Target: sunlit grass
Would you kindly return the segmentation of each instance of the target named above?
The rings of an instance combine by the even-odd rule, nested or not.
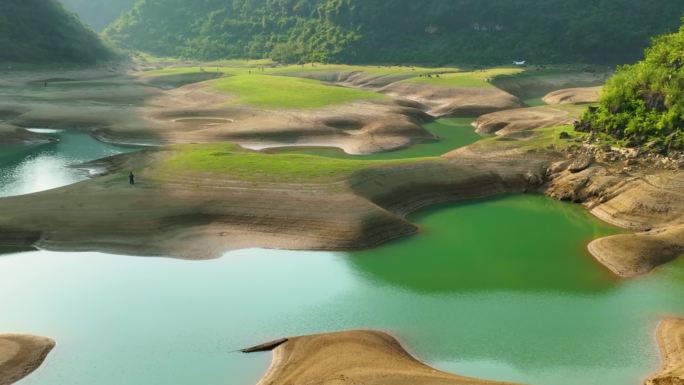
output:
[[[161,179],[189,173],[219,174],[223,178],[245,181],[311,183],[330,183],[348,178],[354,174],[376,166],[384,166],[427,161],[439,161],[439,158],[429,158],[379,161],[375,160],[362,161],[347,159],[338,159],[302,154],[268,154],[246,150],[233,143],[226,142],[222,143],[177,145],[168,148],[172,155],[165,158],[152,168],[155,176]]]
[[[417,77],[407,80],[409,82],[449,87],[458,87],[475,88],[494,87],[492,83],[497,77],[515,75],[523,72],[525,69],[517,68],[496,68],[479,71],[464,72],[440,74],[439,77],[435,76],[425,77]]]
[[[383,95],[363,90],[340,87],[325,84],[317,81],[291,77],[273,76],[258,74],[244,75],[230,76],[215,80],[211,85],[213,90],[236,96],[232,103],[271,108],[314,108],[365,100],[381,100],[387,98]]]
[[[362,72],[373,75],[398,75],[417,76],[421,74],[434,73],[439,73],[458,72],[459,68],[450,67],[436,68],[413,66],[403,66],[353,65],[333,64],[307,63],[309,64],[280,66],[267,69],[268,73],[282,74],[295,73],[332,72]]]

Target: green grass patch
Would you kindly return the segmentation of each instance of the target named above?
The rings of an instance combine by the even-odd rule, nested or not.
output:
[[[407,80],[408,82],[450,87],[480,88],[489,87],[493,87],[493,82],[497,77],[514,75],[523,72],[525,69],[517,68],[495,68],[479,71],[451,73],[442,74],[438,77],[434,76],[428,77],[418,77]]]
[[[437,158],[414,159],[409,160],[367,161],[344,159],[338,159],[302,154],[268,154],[247,150],[233,143],[226,142],[222,143],[180,145],[170,146],[171,155],[166,157],[153,167],[152,171],[156,178],[163,180],[178,175],[200,173],[218,174],[223,178],[252,182],[330,183],[346,179],[357,173],[367,170],[373,167],[396,165],[421,161],[437,161]]]
[[[151,70],[142,72],[145,76],[153,77],[158,76],[181,75],[196,74],[209,73],[224,72],[224,69],[218,67],[218,72],[216,66],[208,66],[193,66],[189,67],[185,66],[179,67],[167,67],[167,68]]]
[[[216,91],[233,95],[237,98],[230,103],[245,104],[269,108],[295,108],[300,109],[315,108],[364,100],[377,100],[388,99],[384,95],[363,90],[328,85],[318,81],[291,77],[262,75],[262,74],[232,76],[218,79],[212,83],[212,88]]]
[[[417,76],[421,74],[434,73],[458,72],[459,68],[449,67],[436,68],[413,66],[380,66],[346,65],[309,63],[302,65],[293,65],[281,66],[267,69],[268,73],[280,74],[301,73],[317,73],[357,72],[362,72],[373,75],[408,75]]]

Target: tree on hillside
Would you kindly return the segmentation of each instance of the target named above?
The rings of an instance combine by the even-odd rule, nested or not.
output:
[[[635,64],[620,67],[616,74],[606,84],[598,107],[585,114],[579,128],[585,130],[607,134],[631,146],[643,146],[648,149],[664,153],[674,150],[684,150],[684,25],[679,32],[659,37],[653,40],[652,46],[645,51],[645,59]]]
[[[71,14],[65,11],[61,4],[54,0],[1,0],[0,5],[0,62],[40,63],[47,62],[60,62],[93,63],[99,60],[111,58],[113,54],[109,49],[104,46],[97,35],[82,25],[77,16]]]

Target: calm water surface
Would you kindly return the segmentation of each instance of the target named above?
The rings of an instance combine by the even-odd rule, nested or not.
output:
[[[86,179],[86,172],[66,167],[88,161],[135,150],[137,147],[113,145],[100,142],[83,133],[52,130],[36,130],[59,140],[57,142],[36,146],[10,147],[0,145],[0,197],[26,194],[64,186]]]
[[[21,385],[121,385],[255,384],[269,365],[270,354],[244,355],[232,351],[284,336],[360,328],[383,329],[397,336],[413,354],[437,367],[464,375],[542,385],[636,385],[660,364],[653,336],[658,320],[665,315],[684,314],[684,263],[678,262],[635,280],[617,280],[587,254],[585,245],[594,237],[615,233],[615,229],[596,220],[579,207],[538,196],[514,196],[466,204],[454,204],[421,211],[411,218],[422,227],[419,235],[361,253],[337,253],[246,250],[227,253],[223,258],[210,261],[185,261],[162,258],[141,258],[92,253],[23,252],[9,251],[0,256],[0,330],[50,336],[59,343],[44,365]]]

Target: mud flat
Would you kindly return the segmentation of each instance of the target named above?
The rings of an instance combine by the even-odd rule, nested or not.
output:
[[[437,385],[465,385],[506,384],[503,383],[463,377],[436,370],[422,363],[413,357],[392,337],[385,333],[374,331],[351,331],[345,332],[291,338],[273,348],[273,359],[270,369],[257,385],[274,385],[300,383],[314,383],[323,385],[344,384],[386,385],[412,385],[416,384]]]
[[[8,385],[16,382],[27,376],[38,368],[43,362],[49,353],[55,346],[55,342],[48,338],[24,335],[6,335],[0,334],[0,385]]]
[[[672,318],[668,318],[661,322],[657,331],[657,338],[660,348],[663,361],[663,365],[659,372],[651,377],[646,381],[646,385],[679,385],[684,384],[684,319]]]

